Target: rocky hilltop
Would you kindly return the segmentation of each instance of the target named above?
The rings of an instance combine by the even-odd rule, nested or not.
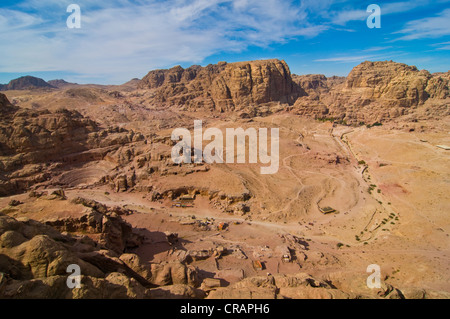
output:
[[[51,80],[47,82],[49,84],[54,87],[59,88],[64,88],[68,86],[78,85],[75,83],[70,83],[62,79],[54,79],[56,80]]]
[[[191,110],[199,109],[217,111],[242,111],[256,115],[265,114],[260,107],[270,105],[285,105],[288,109],[292,104],[295,113],[320,119],[329,119],[336,120],[343,124],[371,124],[400,116],[414,113],[423,106],[419,112],[429,116],[440,116],[448,114],[449,82],[449,72],[432,74],[425,70],[419,70],[414,66],[389,61],[371,62],[367,61],[355,67],[347,77],[327,77],[318,74],[306,75],[292,75],[286,62],[278,60],[257,61],[230,63],[221,63],[204,67],[192,66],[186,69],[179,66],[166,70],[157,70],[149,72],[138,84],[139,89],[150,90],[153,94],[148,101],[154,104],[164,104],[168,106],[177,106]]]
[[[307,96],[299,98],[294,105],[300,115],[311,115],[317,118],[339,119],[342,123],[353,124],[380,122],[403,115],[415,113],[421,108],[430,115],[440,116],[448,114],[449,96],[449,86],[450,72],[431,74],[425,70],[418,70],[416,67],[390,61],[372,62],[367,61],[355,67],[350,73],[346,79],[340,78],[328,78],[319,75],[295,76],[294,80],[308,92]]]
[[[293,104],[298,97],[302,95],[300,89],[292,79],[289,68],[284,61],[274,60],[266,60],[264,61],[256,61],[232,63],[221,63],[205,67],[195,66],[185,69],[179,66],[166,70],[157,70],[149,72],[137,86],[141,89],[154,89],[155,94],[154,101],[171,105],[184,105],[190,108],[197,108],[201,107],[219,111],[238,110],[250,106],[273,102]]]
[[[25,90],[41,88],[56,88],[56,87],[43,80],[43,79],[31,76],[24,76],[17,79],[11,80],[8,84],[4,85],[0,85],[0,90],[6,91],[7,90]]]

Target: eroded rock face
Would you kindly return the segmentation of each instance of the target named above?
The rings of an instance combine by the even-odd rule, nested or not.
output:
[[[138,87],[142,89],[155,89],[155,101],[169,104],[184,105],[191,108],[204,107],[222,111],[228,110],[241,109],[250,105],[256,105],[271,102],[278,102],[292,104],[301,93],[298,87],[292,80],[289,68],[284,61],[274,60],[266,60],[262,61],[256,61],[232,63],[221,63],[205,67],[195,66],[185,69],[178,66],[168,70],[158,70],[149,72],[142,80]]]
[[[390,61],[376,62],[367,61],[355,67],[345,80],[335,77],[329,78],[319,75],[294,76],[294,80],[307,92],[307,96],[298,98],[294,106],[294,112],[300,115],[310,116],[320,119],[332,119],[337,120],[344,124],[371,124],[384,121],[404,115],[420,111],[422,105],[434,109],[433,115],[445,116],[449,114],[448,107],[450,103],[447,99],[449,95],[449,72],[432,74],[425,70],[418,70],[416,67]]]
[[[80,232],[100,235],[99,242],[105,247],[118,253],[122,253],[128,248],[134,248],[140,245],[143,241],[143,237],[134,232],[132,226],[123,220],[119,214],[127,214],[128,212],[117,207],[111,209],[99,203],[92,200],[87,200],[83,198],[77,198],[72,201],[92,209],[81,217],[75,218],[71,217],[62,219],[50,220],[46,221],[46,224],[55,228],[60,231],[71,232]]]
[[[36,111],[7,106],[9,112],[7,116],[3,116],[0,120],[0,154],[3,158],[0,162],[0,196],[12,194],[23,191],[35,183],[44,181],[49,177],[44,168],[57,160],[61,160],[64,155],[88,150],[89,140],[93,138],[90,134],[97,130],[96,124],[75,111],[62,110],[54,113],[47,111]]]
[[[205,67],[195,66],[185,69],[179,66],[166,70],[157,70],[149,72],[139,84],[139,89],[153,89],[153,102],[192,109],[200,108],[221,111],[239,111],[242,117],[246,117],[267,114],[263,109],[263,105],[274,102],[290,105],[294,104],[293,109],[295,113],[321,119],[335,119],[344,124],[369,124],[394,118],[415,112],[416,108],[428,103],[430,108],[438,109],[439,113],[448,113],[448,108],[440,106],[449,96],[449,72],[432,74],[425,70],[419,70],[414,66],[388,61],[373,62],[367,61],[355,67],[347,77],[332,77],[328,78],[323,75],[312,74],[299,76],[291,74],[286,62],[277,60],[267,60],[233,63],[221,63]]]
[[[77,236],[63,235],[51,227],[35,221],[26,219],[16,219],[6,216],[0,216],[0,298],[159,298],[201,298],[205,296],[201,290],[194,288],[198,285],[196,271],[180,263],[160,264],[151,264],[143,263],[137,255],[128,253],[124,254],[119,254],[111,250],[103,249],[94,241],[84,236]],[[68,276],[67,267],[73,264],[80,266],[81,274],[81,289],[70,289],[67,285]]]
[[[2,115],[2,117],[7,116],[11,113],[15,113],[13,112],[18,109],[18,108],[12,105],[8,99],[5,94],[0,93],[0,111]]]
[[[431,99],[445,99],[449,97],[450,97],[450,87],[449,89],[450,81],[450,71],[449,71],[445,73],[436,73],[432,74],[432,78],[429,80],[426,89],[426,91]]]
[[[141,141],[144,136],[116,128],[100,129],[96,122],[83,116],[77,111],[62,109],[52,112],[45,110],[33,110],[21,108],[11,105],[4,95],[0,93],[0,109],[2,113],[0,120],[0,171],[0,197],[23,192],[36,183],[40,183],[50,179],[54,170],[62,164],[70,165],[101,160],[119,148],[133,142]],[[122,160],[110,155],[110,160],[119,162]],[[129,157],[133,154],[129,150]]]
[[[227,287],[221,287],[220,280],[207,278],[201,287],[196,270],[179,262],[152,264],[143,262],[137,255],[130,253],[119,254],[111,250],[99,248],[96,242],[84,236],[75,236],[63,235],[51,227],[32,220],[0,216],[0,298],[162,298],[166,299],[179,298],[230,298],[234,299],[333,298],[345,299],[352,298],[387,298],[391,299],[414,298],[449,298],[448,293],[421,289],[406,288],[401,290],[385,283],[381,288],[373,290],[366,287],[363,275],[348,278],[348,274],[334,273],[326,279],[319,279],[305,273],[284,275],[280,274],[245,278]],[[70,289],[67,285],[67,266],[71,264],[79,265],[81,269],[81,289]]]
[[[67,154],[71,152],[86,150],[85,144],[89,134],[98,130],[94,121],[84,118],[80,113],[63,109],[54,113],[47,111],[37,111],[25,109],[18,109],[11,120],[2,120],[1,127],[0,142],[2,145],[2,155],[10,155],[24,153],[24,162],[35,162],[43,161],[50,158],[57,153],[62,154]]]
[[[21,221],[7,216],[0,216],[0,233],[2,234],[0,238],[0,272],[5,273],[11,278],[17,280],[26,280],[37,278],[65,275],[67,266],[71,264],[77,264],[84,269],[85,275],[101,277],[103,273],[93,265],[87,264],[77,256],[74,252],[69,250],[66,245],[74,244],[75,239],[62,235],[50,227],[31,220],[25,220]]]
[[[427,84],[432,75],[429,72],[424,70],[420,71],[414,66],[388,61],[390,62],[365,62],[355,67],[348,76],[346,82],[345,87],[354,91],[361,89],[362,98],[372,101],[376,99],[381,99],[387,106],[408,107],[417,106],[424,103],[428,99],[429,95],[426,91]]]

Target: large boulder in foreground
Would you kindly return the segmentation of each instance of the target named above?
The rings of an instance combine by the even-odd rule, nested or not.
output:
[[[102,248],[95,241],[84,236],[63,235],[51,227],[33,220],[25,219],[17,219],[7,216],[0,216],[0,299],[21,298],[42,298],[46,299],[73,298],[93,299],[118,298],[200,298],[204,296],[202,291],[193,287],[196,274],[184,265],[179,263],[158,265],[142,263],[137,255],[128,253],[119,255],[113,251]],[[81,288],[70,289],[67,284],[67,280],[72,273],[67,271],[69,265],[79,265],[81,274]],[[156,281],[160,287],[154,288]]]

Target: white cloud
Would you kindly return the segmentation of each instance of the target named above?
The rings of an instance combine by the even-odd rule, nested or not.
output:
[[[411,54],[410,53],[398,50],[390,50],[396,48],[387,46],[385,47],[373,47],[366,49],[345,53],[337,54],[334,56],[327,58],[322,58],[314,60],[314,62],[325,62],[348,63],[357,64],[366,61],[377,61],[397,59],[403,59]]]
[[[43,19],[29,14],[18,11],[6,9],[0,9],[0,30],[5,31],[7,30],[12,31],[21,29],[25,28],[42,23]]]
[[[370,14],[365,11],[367,10],[346,10],[348,11],[343,11],[339,12],[332,18],[332,22],[335,24],[340,25],[344,25],[349,22],[352,21],[359,20],[357,21],[362,21],[366,19],[369,15]]]
[[[21,6],[33,9],[45,16],[17,11],[0,11],[0,25],[2,29],[0,36],[0,48],[2,55],[0,62],[0,72],[64,71],[86,75],[98,78],[106,78],[109,83],[123,82],[132,77],[144,75],[148,70],[178,63],[199,63],[212,54],[225,51],[238,52],[245,50],[249,45],[268,46],[274,43],[281,43],[298,36],[312,37],[322,32],[328,27],[310,24],[303,8],[294,6],[288,1],[266,0],[195,0],[149,1],[116,0],[98,3],[93,0],[78,0],[82,13],[82,29],[68,29],[64,23],[69,14],[66,10],[65,1],[53,0],[48,1],[26,0]]]
[[[356,56],[342,56],[329,58],[321,59],[317,59],[313,61],[316,62],[332,62],[351,63],[357,63],[362,62],[368,60],[375,59],[376,57],[377,56],[369,55],[360,55]]]
[[[392,46],[382,46],[378,47],[372,47],[361,51],[366,52],[370,52],[381,51],[385,51],[389,49],[391,49],[394,47]]]
[[[353,20],[364,20],[370,15],[359,1],[341,0],[169,0],[111,0],[107,1],[87,0],[24,0],[16,6],[10,6],[8,10],[0,8],[0,72],[25,72],[60,71],[81,75],[66,80],[84,82],[88,79],[100,79],[108,84],[124,82],[133,77],[143,76],[148,70],[179,64],[201,63],[209,56],[224,52],[243,52],[250,46],[268,47],[274,44],[287,42],[300,37],[314,37],[329,29],[351,31],[344,25]],[[432,35],[439,36],[449,34],[449,13],[440,16],[411,22],[402,30],[403,40]],[[410,2],[403,1],[381,4],[382,14],[405,12],[429,2],[424,0],[414,0]],[[362,60],[377,58],[371,55],[384,49],[375,47],[351,56],[340,56],[315,61],[324,62],[358,62]],[[66,26],[67,6],[73,2],[79,4],[82,11],[82,28],[69,30]],[[450,0],[437,0],[441,3]]]
[[[450,35],[450,9],[446,9],[437,15],[438,16],[424,18],[408,22],[405,27],[406,28],[394,33],[399,34],[405,34],[405,35],[395,40],[411,40],[427,38],[437,38]]]
[[[442,43],[438,43],[431,45],[437,48],[434,50],[441,51],[446,51],[450,50],[450,42],[444,42]]]

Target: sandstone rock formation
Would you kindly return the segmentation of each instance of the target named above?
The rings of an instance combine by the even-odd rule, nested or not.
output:
[[[137,255],[128,253],[123,254],[102,248],[94,241],[85,236],[77,236],[63,235],[50,226],[28,219],[16,219],[6,216],[0,216],[0,298],[200,298],[205,296],[201,290],[194,288],[199,286],[196,271],[180,263],[164,264],[148,264],[141,262]],[[74,264],[80,266],[81,272],[81,288],[71,290],[66,284],[68,276],[67,267]]]
[[[53,161],[60,160],[66,155],[88,150],[88,140],[97,129],[95,122],[86,119],[77,112],[64,110],[54,113],[7,107],[8,112],[0,119],[0,155],[4,158],[0,162],[0,195],[10,194],[22,191],[34,183],[43,181],[47,178],[44,167]],[[40,163],[45,164],[41,167]]]
[[[120,147],[132,142],[142,141],[144,137],[140,134],[135,134],[124,129],[113,128],[101,129],[96,122],[83,116],[78,111],[63,109],[52,112],[45,110],[30,110],[11,105],[5,95],[0,95],[0,107],[2,114],[0,121],[0,167],[0,196],[23,192],[33,185],[50,179],[55,169],[63,163],[67,165],[104,159],[107,154],[115,151]],[[111,160],[114,160],[114,156],[110,156]]]
[[[0,108],[2,115],[6,113],[9,113],[17,109],[17,107],[13,107],[9,100],[8,99],[4,94],[0,93]]]
[[[355,67],[347,77],[330,77],[314,74],[300,76],[291,74],[286,62],[277,60],[266,60],[234,63],[228,64],[224,62],[206,67],[192,66],[186,69],[178,66],[168,70],[157,70],[149,72],[138,85],[138,89],[146,89],[152,92],[151,103],[184,108],[192,110],[199,109],[208,109],[222,112],[229,111],[239,111],[242,118],[268,114],[263,105],[274,102],[284,104],[284,108],[295,103],[293,109],[295,113],[321,119],[336,120],[343,124],[372,124],[414,112],[424,104],[434,114],[448,114],[449,80],[449,72],[432,74],[425,70],[419,70],[414,66],[389,61],[371,62],[367,61]]]
[[[123,212],[123,210],[115,209],[110,209],[94,201],[89,201],[82,198],[76,198],[73,202],[79,203],[91,208],[91,211],[78,218],[69,217],[64,219],[49,220],[45,223],[63,232],[79,232],[95,234],[100,234],[99,243],[105,247],[118,253],[122,253],[129,248],[134,248],[140,245],[143,241],[143,237],[134,232],[130,224],[126,223],[117,212]]]
[[[389,61],[371,62],[367,61],[355,67],[350,73],[344,82],[341,78],[327,78],[319,75],[299,76],[294,77],[295,81],[309,94],[297,100],[294,107],[296,113],[322,119],[338,120],[341,124],[371,124],[398,117],[402,115],[409,114],[428,108],[435,109],[441,117],[449,114],[448,106],[449,88],[449,72],[432,74],[425,70],[419,70],[414,66]]]
[[[208,65],[207,67],[195,66],[185,69],[179,66],[166,70],[157,70],[149,72],[142,80],[138,87],[142,89],[155,89],[155,101],[175,105],[184,105],[190,108],[202,107],[222,111],[240,109],[249,106],[272,102],[276,102],[292,104],[301,93],[298,87],[292,80],[289,68],[284,61],[274,60],[266,60],[264,61],[256,61],[233,63],[220,63],[216,65]]]

